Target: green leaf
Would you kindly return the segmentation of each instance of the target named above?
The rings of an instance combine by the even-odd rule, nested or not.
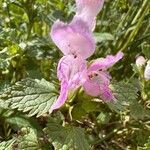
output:
[[[0,99],[0,108],[6,109],[10,108],[8,107],[9,105],[10,104]]]
[[[150,137],[148,141],[145,145],[149,150],[150,148]]]
[[[55,101],[57,97],[56,90],[53,84],[46,81],[47,80],[41,79],[43,80],[31,79],[23,79],[23,80],[18,82],[10,88],[4,93],[2,94],[1,99],[3,99],[7,101],[5,102],[9,102],[12,109],[17,109],[24,112],[29,112],[29,116],[33,116],[33,115],[37,114],[37,118],[38,117],[46,113],[50,108]]]
[[[1,142],[0,145],[0,150],[12,150],[13,148],[13,143],[16,141],[14,139],[10,139],[12,140]]]
[[[43,130],[42,129],[39,125],[37,121],[38,120],[33,119],[35,118],[30,118],[25,115],[24,115],[20,113],[14,113],[12,114],[8,117],[5,118],[5,122],[11,125],[15,131],[16,130],[21,129],[23,127],[30,127],[39,133]]]
[[[118,83],[114,83],[111,87],[115,96],[117,100],[114,102],[109,102],[108,105],[110,108],[118,112],[119,111],[123,111],[127,110],[129,105],[134,101],[132,100],[136,100],[138,96],[138,92],[140,88],[139,83],[137,80],[133,80],[128,82],[122,81]]]
[[[95,38],[96,42],[110,41],[114,40],[113,34],[112,36],[110,33],[94,33]]]
[[[51,146],[50,143],[46,142],[48,143],[44,143],[45,141],[43,140],[46,140],[42,137],[38,137],[38,136],[34,130],[30,128],[22,128],[21,132],[23,132],[21,133],[25,135],[22,136],[22,135],[17,138],[16,140],[17,140],[15,144],[16,144],[18,149],[23,150],[51,150]]]
[[[134,100],[130,106],[130,112],[131,116],[136,120],[143,119],[145,119],[143,118],[150,115],[150,110],[149,110],[145,108],[144,107],[144,106],[136,101],[135,102]]]
[[[9,81],[7,80],[5,81],[0,81],[0,93],[1,95],[4,91],[4,89],[8,88],[10,85]]]
[[[89,99],[84,99],[82,102],[82,107],[87,113],[95,111],[99,111],[99,106],[98,103],[100,103],[93,100],[95,99],[91,99],[87,100]]]
[[[50,140],[54,146],[56,150],[89,150],[90,148],[88,143],[85,137],[84,130],[82,128],[67,126],[68,127],[64,127],[50,119],[45,130],[46,134],[47,133]]]
[[[108,106],[112,109],[118,112],[121,111],[125,111],[129,110],[130,112],[130,114],[135,120],[142,119],[145,117],[150,115],[150,111],[148,109],[144,108],[144,106],[138,102],[138,91],[140,90],[140,86],[138,80],[133,79],[132,81],[126,82],[122,81],[118,83],[113,84],[112,88],[115,96],[116,96],[117,99],[116,102],[114,102],[108,103]]]

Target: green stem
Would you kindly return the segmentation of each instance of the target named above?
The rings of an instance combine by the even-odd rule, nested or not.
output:
[[[130,39],[131,40],[136,36],[135,32],[136,34],[140,28],[142,24],[142,22],[146,14],[145,11],[146,8],[145,7],[149,8],[147,7],[150,7],[148,5],[149,1],[148,0],[144,0],[144,1],[141,7],[138,11],[137,14],[136,11],[138,9],[134,9],[135,5],[134,7],[133,5],[133,9],[130,9],[129,12],[132,12],[132,14],[130,15],[128,14],[127,18],[129,15],[129,19],[132,18],[133,18],[132,22],[130,23],[130,27],[128,28],[126,32],[122,38],[120,42],[118,42],[117,46],[116,44],[117,49],[125,49],[128,45],[130,43]],[[132,17],[134,14],[135,16],[134,18]],[[133,10],[133,13],[132,11],[130,10]],[[133,38],[131,37],[132,35],[133,37]],[[127,43],[126,41],[127,38]],[[125,43],[124,45],[122,44]],[[141,18],[140,16],[141,14]],[[135,14],[136,13],[136,16]],[[125,48],[122,48],[123,47]]]
[[[140,9],[139,10],[131,23],[131,25],[134,25],[137,21],[141,14],[147,3],[147,0],[145,0],[142,5]],[[128,36],[126,35],[130,32],[130,28],[129,28],[126,33],[125,36]]]
[[[129,43],[133,41],[134,38],[137,34],[141,26],[143,20],[145,16],[149,10],[148,0],[143,1],[145,2],[143,8],[144,9],[145,9],[142,15],[137,24],[135,29],[133,30],[129,36],[127,41],[124,45],[121,50],[123,51],[124,50],[127,48]],[[146,8],[144,7],[146,4],[147,7]],[[135,18],[137,19],[137,15]],[[136,21],[134,20],[135,21],[131,23],[133,23]],[[140,11],[141,13],[141,10]]]
[[[119,24],[116,30],[117,31],[121,30],[120,29],[120,27],[121,29],[127,20],[130,15],[131,17],[131,13],[133,13],[134,3],[132,3],[132,4],[125,16],[122,18],[122,20]]]
[[[131,6],[131,9],[130,9],[122,22],[119,26],[121,26],[122,25],[122,28],[126,28],[128,28],[127,31],[125,33],[122,38],[120,38],[116,47],[118,48],[116,49],[120,49],[120,48],[122,44],[126,38],[126,37],[128,34],[126,33],[130,33],[128,32],[132,30],[130,29],[134,27],[133,26],[129,25],[132,19],[133,19],[137,10],[137,8],[135,8],[134,4],[132,8]],[[118,26],[118,28],[116,33],[119,33],[119,30],[118,32],[119,28]],[[128,26],[130,26],[132,27],[129,27],[129,29]],[[123,33],[125,30],[126,29],[124,29]],[[124,27],[123,25],[124,24]]]
[[[143,34],[145,35],[148,31],[149,33],[150,24],[150,23],[149,23],[146,28]]]

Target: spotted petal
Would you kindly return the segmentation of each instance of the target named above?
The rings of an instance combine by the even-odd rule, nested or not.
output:
[[[93,96],[100,96],[101,94],[101,86],[102,88],[105,84],[105,86],[109,86],[110,82],[110,78],[111,78],[108,74],[107,72],[102,72],[102,71],[100,72],[91,72],[91,74],[88,74],[87,79],[84,83],[83,86],[84,89],[87,94]]]
[[[73,55],[70,55],[62,57],[60,61],[59,62],[57,69],[57,75],[59,80],[62,81],[66,81],[68,84],[69,88],[74,89],[78,88],[79,85],[80,87],[80,83],[82,76],[82,75],[86,69],[86,60],[82,59],[82,57],[74,57]]]
[[[115,99],[114,98],[113,94],[110,89],[109,87],[110,81],[110,77],[107,72],[104,72],[100,71],[102,72],[97,72],[96,74],[94,73],[92,77],[88,78],[87,79],[83,85],[83,87],[86,93],[89,95],[98,97],[99,96],[102,100],[106,101],[110,101]]]

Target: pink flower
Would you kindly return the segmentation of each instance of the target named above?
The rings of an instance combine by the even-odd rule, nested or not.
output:
[[[108,56],[104,59],[97,59],[87,70],[86,63],[86,59],[94,53],[95,49],[95,41],[92,33],[92,29],[95,24],[95,20],[96,16],[102,8],[104,0],[76,0],[77,7],[77,11],[75,16],[72,21],[68,25],[60,21],[56,21],[53,25],[50,34],[53,41],[56,45],[62,52],[65,56],[60,59],[57,69],[57,74],[59,81],[60,79],[61,85],[60,94],[58,98],[51,107],[49,111],[50,113],[54,110],[62,106],[66,101],[69,90],[76,90],[79,86],[83,85],[84,88],[87,94],[94,96],[100,96],[104,100],[111,101],[114,97],[109,87],[111,77],[106,70],[113,65],[123,57],[123,53],[119,52],[116,56]]]
[[[95,49],[95,42],[93,36],[91,32],[88,28],[86,24],[80,19],[76,19],[78,20],[73,20],[70,24],[66,24],[60,21],[57,21],[53,24],[52,29],[50,34],[53,41],[57,46],[63,53],[65,55],[75,55],[80,56],[84,59],[88,58],[89,57],[94,53]]]
[[[61,87],[60,94],[57,100],[51,107],[50,112],[62,106],[65,102],[66,101],[69,90],[75,90],[80,86],[83,79],[82,76],[86,69],[86,61],[85,59],[89,57],[94,53],[95,49],[95,42],[92,33],[89,29],[85,22],[80,19],[75,19],[77,20],[73,20],[70,24],[66,24],[62,22],[58,21],[56,21],[52,27],[51,34],[50,34],[52,39],[57,46],[63,53],[65,56],[60,59],[57,69],[57,74],[58,78],[61,82]]]
[[[104,2],[104,0],[76,0],[77,9],[76,13],[75,18],[82,18],[82,20],[86,22],[91,30],[92,29],[93,29],[95,25],[96,19],[97,14],[100,12],[103,6]]]
[[[150,80],[150,59],[147,63],[146,67],[145,68],[144,75],[145,79]]]
[[[83,87],[85,91],[88,95],[95,96],[99,96],[102,100],[107,101],[109,101],[114,100],[114,96],[109,87],[110,83],[111,76],[110,76],[106,70],[111,67],[123,57],[123,53],[121,52],[120,52],[115,56],[109,55],[106,58],[102,58],[97,60],[93,63],[91,65],[87,70],[87,73],[85,75],[86,80],[83,85]]]

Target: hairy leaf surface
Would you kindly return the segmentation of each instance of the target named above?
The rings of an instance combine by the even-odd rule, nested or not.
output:
[[[55,121],[50,120],[45,131],[47,133],[50,140],[54,146],[56,150],[62,150],[63,148],[69,150],[89,150],[89,145],[85,137],[84,130],[81,128],[71,126],[65,127],[61,126],[61,125],[54,122]]]
[[[3,99],[10,103],[12,109],[17,109],[24,112],[29,112],[29,116],[33,116],[33,115],[37,114],[37,118],[38,117],[48,112],[48,111],[52,105],[55,101],[57,97],[56,90],[53,84],[43,79],[42,80],[32,79],[23,79],[23,80],[18,82],[6,91],[1,97]]]

